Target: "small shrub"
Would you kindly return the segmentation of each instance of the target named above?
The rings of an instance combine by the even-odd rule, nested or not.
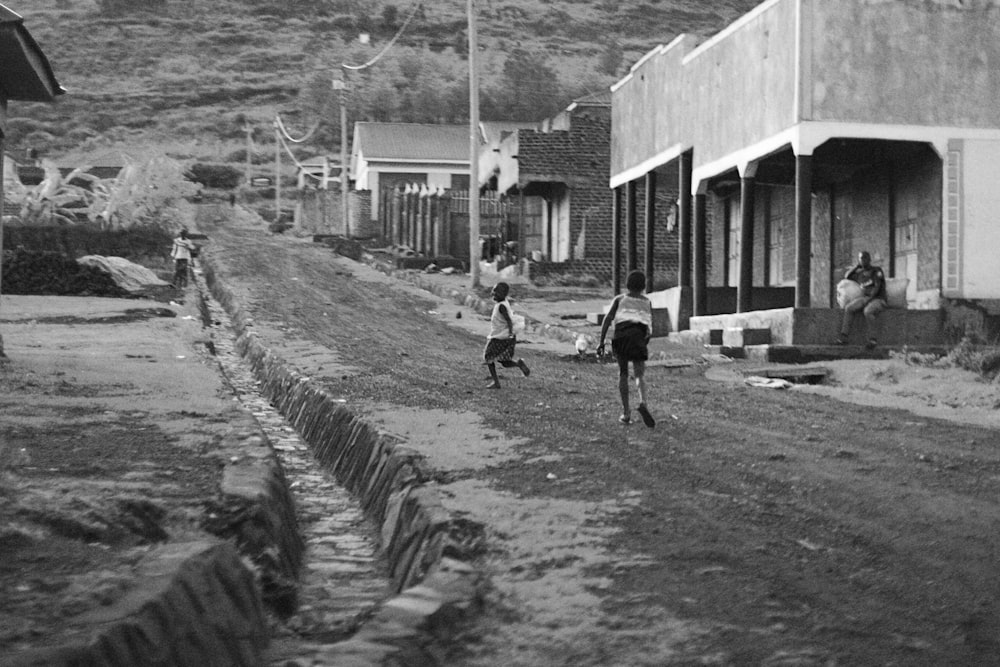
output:
[[[546,275],[538,276],[531,281],[537,286],[544,287],[601,287],[604,283],[592,274],[580,274],[552,273]]]
[[[192,181],[199,183],[209,188],[230,189],[237,187],[241,182],[243,178],[242,172],[233,166],[222,164],[216,164],[196,163],[189,168],[189,176]]]

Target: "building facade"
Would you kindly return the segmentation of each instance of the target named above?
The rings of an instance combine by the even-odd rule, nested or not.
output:
[[[657,174],[676,179],[684,196],[679,198],[679,284],[690,288],[693,316],[727,311],[710,302],[712,288],[736,291],[730,312],[748,312],[763,307],[829,308],[835,305],[835,284],[865,249],[889,276],[909,279],[907,297],[909,309],[935,310],[952,303],[973,300],[990,313],[1000,297],[1000,265],[989,256],[1000,241],[1000,226],[992,223],[1000,192],[992,183],[1000,157],[1000,8],[994,3],[768,0],[704,43],[687,34],[649,52],[612,90],[611,186],[625,199],[629,189]]]
[[[562,113],[531,128],[509,133],[499,144],[493,179],[497,191],[509,197],[517,197],[521,203],[523,256],[533,259],[532,274],[553,272],[591,275],[603,281],[610,279],[614,244],[611,221],[614,207],[614,194],[607,189],[607,175],[610,167],[611,107],[610,95],[602,92],[576,100]],[[671,249],[671,215],[667,206],[661,206],[656,234],[655,270],[664,282],[676,281],[676,251]],[[652,195],[671,203],[676,197],[676,192],[654,191]]]
[[[354,180],[354,189],[371,193],[369,215],[371,221],[378,220],[380,193],[406,184],[416,184],[436,188],[467,190],[469,186],[470,162],[470,131],[468,125],[447,125],[404,123],[358,122],[354,124],[354,132],[349,170]]]

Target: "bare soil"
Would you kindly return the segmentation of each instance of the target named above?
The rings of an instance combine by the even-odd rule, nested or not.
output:
[[[518,348],[533,372],[502,371],[502,390],[488,391],[481,357],[486,322],[472,311],[406,287],[305,239],[270,234],[264,225],[236,224],[207,206],[199,227],[211,238],[203,250],[251,313],[266,340],[356,412],[425,454],[438,473],[437,490],[453,515],[481,528],[483,540],[478,564],[492,576],[485,614],[454,643],[444,662],[459,665],[977,665],[1000,664],[1000,453],[996,419],[997,389],[966,372],[909,365],[902,361],[836,362],[830,386],[774,390],[745,385],[740,365],[651,368],[647,376],[656,429],[619,424],[615,367],[573,359],[572,345],[526,336]],[[296,357],[299,342],[319,343],[334,352],[319,359]],[[29,559],[7,564],[6,576],[28,573],[35,564]],[[110,567],[105,560],[87,555],[77,569]],[[38,587],[18,593],[44,602],[47,593]],[[8,377],[3,392],[19,391]],[[41,424],[31,437],[47,437]]]
[[[208,501],[217,497],[223,462],[212,450],[228,427],[232,406],[207,352],[200,344],[201,328],[196,309],[150,301],[72,297],[5,297],[3,330],[8,357],[0,362],[0,555],[0,663],[23,649],[86,641],[94,626],[87,616],[119,600],[144,582],[135,575],[139,564],[152,557],[161,543],[210,537],[202,527]]]
[[[609,365],[574,361],[568,343],[563,354],[545,354],[530,336],[518,348],[533,369],[529,378],[507,371],[501,392],[485,390],[482,318],[464,309],[401,289],[305,240],[270,236],[262,230],[221,226],[204,229],[212,239],[208,252],[249,302],[260,327],[286,339],[306,338],[337,350],[353,370],[326,375],[315,367],[311,373],[358,412],[415,446],[440,470],[439,489],[454,514],[484,524],[488,549],[480,564],[494,575],[487,616],[454,647],[453,664],[483,665],[842,664],[996,664],[999,659],[1000,440],[996,428],[997,390],[965,372],[888,362],[838,362],[830,387],[780,391],[746,386],[733,370],[706,372],[706,366],[650,369],[648,379],[657,428],[619,425],[615,370]],[[869,405],[842,402],[862,394]]]

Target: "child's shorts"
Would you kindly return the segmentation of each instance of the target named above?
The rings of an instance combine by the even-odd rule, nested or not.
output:
[[[648,361],[647,333],[645,326],[634,326],[621,331],[616,331],[615,336],[612,340],[612,349],[616,358],[621,361]]]
[[[511,338],[503,339],[491,338],[487,340],[486,346],[484,352],[484,363],[487,364],[512,360],[515,350],[516,338]]]

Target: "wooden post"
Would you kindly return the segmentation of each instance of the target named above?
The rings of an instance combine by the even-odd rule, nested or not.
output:
[[[677,285],[683,287],[691,286],[691,245],[692,233],[691,226],[692,214],[691,207],[692,151],[682,152],[679,158],[678,197],[677,218],[678,240],[678,266]]]
[[[630,272],[638,269],[637,252],[637,213],[636,209],[637,189],[637,183],[633,180],[626,185],[626,201],[625,205],[626,211],[627,259],[627,271]]]
[[[653,291],[654,275],[655,220],[655,201],[657,185],[656,171],[650,171],[646,173],[645,184],[645,230],[644,247],[645,253],[644,270],[646,277],[647,292]]]
[[[742,176],[741,181],[741,189],[740,212],[741,221],[740,238],[739,272],[737,288],[737,313],[748,312],[752,309],[753,260],[755,187],[755,178],[751,176]]]
[[[3,213],[4,191],[4,184],[3,180],[4,170],[4,153],[5,135],[7,124],[7,99],[0,93],[0,302],[2,302],[2,286],[4,235]],[[5,357],[2,334],[0,334],[0,359]]]
[[[276,118],[274,123],[275,131],[275,204],[276,211],[275,216],[275,224],[280,226],[281,210],[281,182],[280,177],[281,155],[280,156],[282,142],[281,131]]]
[[[812,155],[797,155],[795,162],[795,199],[796,221],[796,269],[795,308],[809,308],[811,303],[812,199],[811,200],[812,180]]]
[[[471,288],[480,287],[480,251],[479,245],[480,227],[479,192],[479,167],[478,163],[479,143],[479,82],[477,62],[478,41],[477,37],[475,0],[467,0],[468,26],[469,92],[470,106],[469,133],[470,186],[469,190],[470,252],[470,266]]]
[[[613,189],[612,210],[612,228],[611,232],[612,236],[612,284],[614,295],[620,293],[622,284],[621,267],[621,225],[622,191],[621,185]]]
[[[707,252],[707,193],[703,193],[700,185],[699,190],[694,196],[693,253],[692,308],[692,315],[699,316],[707,314],[707,268],[706,264]]]

